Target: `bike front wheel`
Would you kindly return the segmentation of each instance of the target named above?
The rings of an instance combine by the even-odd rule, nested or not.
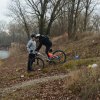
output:
[[[61,63],[61,64],[66,62],[66,55],[64,51],[61,50],[57,50],[53,52],[55,62],[57,63]]]
[[[32,66],[33,68],[34,69],[43,69],[44,67],[44,62],[41,58],[37,57],[35,59],[35,63],[34,61]]]

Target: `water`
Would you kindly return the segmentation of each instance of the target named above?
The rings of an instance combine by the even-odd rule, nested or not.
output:
[[[9,57],[9,52],[7,51],[0,50],[0,59],[4,59]]]

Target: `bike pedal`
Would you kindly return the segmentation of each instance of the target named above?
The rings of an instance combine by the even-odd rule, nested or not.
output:
[[[48,59],[45,61],[49,62],[52,60]]]
[[[41,69],[38,69],[39,72]]]

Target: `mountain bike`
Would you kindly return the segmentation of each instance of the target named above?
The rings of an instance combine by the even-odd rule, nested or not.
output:
[[[35,61],[32,66],[33,68],[36,67],[40,69],[44,68],[45,64],[45,62],[46,62],[51,65],[52,64],[62,64],[66,62],[66,55],[64,51],[60,50],[55,50],[57,51],[52,52],[52,56],[53,57],[49,58],[45,55],[39,52],[37,53],[35,57]]]

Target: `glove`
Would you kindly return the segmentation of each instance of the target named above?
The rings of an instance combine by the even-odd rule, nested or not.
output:
[[[39,52],[39,50],[36,50],[34,51]]]
[[[40,53],[36,51],[35,53],[36,55],[40,55]]]
[[[30,53],[34,52],[32,51],[34,50],[30,50]]]
[[[38,52],[36,50],[35,54],[38,55]]]
[[[38,50],[35,50],[35,54],[37,55],[38,54]]]

